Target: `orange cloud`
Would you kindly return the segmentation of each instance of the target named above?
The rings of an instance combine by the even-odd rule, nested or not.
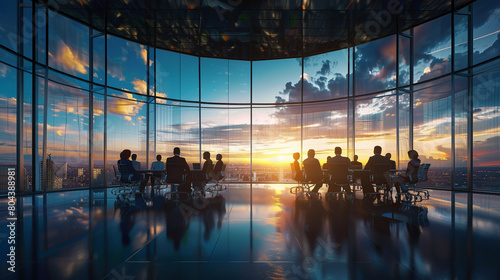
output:
[[[145,65],[147,65],[148,64],[147,55],[147,49],[143,48],[143,46],[141,46],[140,55]],[[153,62],[152,60],[149,60],[149,66],[150,66],[154,63]]]
[[[89,66],[88,62],[84,62],[78,55],[78,53],[74,52],[71,48],[62,42],[59,41],[57,51],[55,55],[49,53],[49,55],[56,64],[61,67],[66,71],[70,71],[74,74],[76,72],[83,74],[87,74],[88,73],[87,69]]]
[[[108,112],[118,115],[133,116],[138,114],[144,103],[135,101],[136,100],[131,93],[122,92],[123,98],[111,98],[111,101],[108,101]]]

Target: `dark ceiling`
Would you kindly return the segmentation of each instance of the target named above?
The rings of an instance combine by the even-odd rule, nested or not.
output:
[[[453,6],[458,10],[473,0],[390,0],[386,1],[372,0],[321,1],[317,0],[259,0],[254,1],[242,0],[45,0],[51,9],[86,23],[101,31],[106,28],[109,33],[144,44],[168,50],[201,56],[251,60],[271,59],[308,56],[357,45],[401,31],[444,14],[452,10]]]

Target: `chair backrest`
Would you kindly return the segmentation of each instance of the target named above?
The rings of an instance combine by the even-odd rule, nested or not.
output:
[[[201,167],[201,163],[193,163],[192,166],[193,164],[193,169],[196,170],[201,170],[202,168]]]
[[[118,168],[120,175],[120,180],[123,181],[129,181],[131,178],[133,174],[132,170],[131,170],[129,165],[125,164],[120,164],[119,162],[118,167]],[[125,176],[127,177],[124,177]]]
[[[385,173],[386,172],[390,170],[391,165],[388,161],[387,163],[376,163],[372,165],[372,183],[377,184],[387,184],[387,180],[386,180],[384,175]]]
[[[418,170],[417,177],[418,178],[418,182],[423,182],[427,181],[428,177],[427,174],[430,167],[430,164],[424,164],[426,163],[422,164],[421,164]]]
[[[348,173],[349,165],[346,163],[330,163],[329,166],[330,171],[331,175],[331,179],[333,183],[342,184],[348,184]]]
[[[167,183],[179,184],[184,182],[185,177],[184,170],[181,164],[179,163],[175,163],[167,162],[166,165],[167,179]]]
[[[351,161],[351,169],[362,169],[362,163],[357,163],[353,164]]]
[[[305,175],[305,179],[306,181],[315,183],[321,181],[322,179],[322,174],[321,169],[317,170],[316,169],[314,165],[310,164],[304,164]]]

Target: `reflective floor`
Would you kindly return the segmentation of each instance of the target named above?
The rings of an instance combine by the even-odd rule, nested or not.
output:
[[[235,184],[217,196],[191,202],[187,201],[172,202],[160,194],[146,198],[114,195],[112,189],[88,191],[72,191],[22,197],[18,203],[16,262],[15,273],[9,272],[7,262],[8,244],[7,199],[0,200],[0,212],[3,218],[0,222],[0,279],[252,279],[500,279],[500,196],[431,190],[430,199],[411,205],[405,204],[375,205],[363,203],[360,192],[354,202],[326,202],[324,197],[320,200],[294,196],[288,192],[289,185],[250,185]]]

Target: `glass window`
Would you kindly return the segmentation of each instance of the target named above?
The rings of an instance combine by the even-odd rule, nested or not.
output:
[[[11,1],[4,1],[2,4],[2,17],[0,17],[0,44],[8,48],[17,52],[18,48],[18,32],[17,26],[18,22],[17,15],[18,5],[17,1]]]
[[[107,144],[108,182],[113,179],[113,167],[120,158],[119,155],[122,150],[127,149],[138,155],[137,160],[141,162],[141,168],[146,166],[147,124],[146,125],[147,108],[146,103],[140,100],[144,97],[124,92],[114,92],[110,93],[108,89],[107,106]]]
[[[156,96],[165,98],[180,99],[180,54],[178,53],[157,49],[156,52]]]
[[[354,71],[355,94],[359,95],[379,91],[396,87],[396,60],[397,56],[396,51],[396,35],[380,39],[355,47],[355,60]]]
[[[469,78],[456,75],[455,78],[455,135],[455,182],[454,189],[467,189],[467,166],[468,162],[467,145],[467,132],[469,105],[468,82]]]
[[[473,182],[473,188],[476,190],[500,190],[500,184],[500,107],[500,70],[497,68],[475,76],[473,80]]]
[[[396,160],[396,155],[393,155],[393,159],[399,164],[399,169],[405,169],[409,160],[407,153],[410,149],[410,113],[411,115],[410,107],[411,109],[410,95],[409,91],[400,90],[398,93],[398,101],[399,123],[399,131],[398,135],[399,143],[399,159]]]
[[[382,154],[391,153],[391,159],[396,161],[397,150],[396,139],[397,135],[396,102],[396,95],[390,92],[375,96],[365,97],[355,99],[355,154],[359,156],[359,161],[363,163],[363,167],[367,162],[369,157],[373,156],[373,148],[378,145],[382,147]]]
[[[302,70],[301,63],[302,59],[283,59],[279,60],[275,60],[259,61],[253,62],[252,71],[253,78],[252,97],[254,103],[278,103],[301,102],[302,98],[301,91],[301,78]]]
[[[200,162],[200,140],[199,117],[199,106],[187,103],[184,107],[177,103],[173,105],[156,103],[156,152],[165,158],[173,156],[173,148],[178,146],[181,150],[181,156],[186,158],[187,162],[190,164],[194,162]]]
[[[464,14],[454,14],[454,34],[453,34],[455,42],[454,66],[454,70],[459,70],[468,67],[468,44],[469,46],[468,38],[468,34],[469,26],[468,22],[469,20],[469,16]],[[458,12],[468,13],[468,9],[467,7]]]
[[[316,157],[322,164],[326,162],[327,156],[334,156],[334,148],[338,146],[343,149],[342,155],[346,157],[349,153],[347,143],[348,126],[353,124],[348,122],[347,107],[347,100],[330,102],[324,102],[317,104],[304,104],[303,109],[303,159],[307,158],[307,151],[310,149],[315,149]]]
[[[93,43],[93,82],[98,83],[103,85],[105,82],[105,35],[100,35],[102,36],[92,37]]]
[[[289,105],[287,106],[254,107],[252,117],[252,155],[253,181],[258,182],[283,181],[287,179],[292,183],[291,176],[285,177],[285,173],[290,172],[290,163],[293,162],[293,153],[300,152],[301,144],[301,105]]]
[[[410,82],[410,49],[411,39],[407,37],[403,36],[399,35],[401,36],[398,36],[399,44],[399,53],[398,57],[399,69],[398,80],[399,86],[404,86],[409,84]]]
[[[441,79],[425,83],[418,86],[414,87],[413,114],[413,143],[414,149],[420,154],[419,158],[422,163],[430,163],[431,165],[428,175],[429,180],[424,184],[442,188],[446,187],[450,188],[452,163],[451,158],[451,77],[446,77]]]
[[[89,150],[88,145],[89,117],[89,95],[88,91],[66,86],[49,81],[48,86],[47,113],[47,155],[45,166],[46,170],[42,170],[42,179],[46,190],[53,190],[63,188],[84,187],[88,187],[89,183]]]
[[[229,83],[228,66],[228,60],[222,59],[202,58],[200,63],[201,75],[201,101],[205,102],[209,102],[228,103],[228,87]]]
[[[229,60],[229,103],[250,103],[250,65],[251,62],[247,61]]]
[[[414,37],[413,41],[414,45],[414,66],[413,80],[415,83],[444,75],[451,71],[451,66],[450,62],[451,56],[451,17],[449,14],[418,26],[414,28]]]
[[[200,72],[199,58],[194,56],[186,55],[181,54],[180,63],[181,63],[180,72],[180,99],[188,101],[200,101],[199,82],[199,70]]]
[[[119,89],[124,89],[129,91],[147,95],[147,65],[152,62],[147,60],[147,48],[143,45],[108,35],[107,40],[107,73],[108,77],[107,82],[109,86]]]
[[[304,102],[311,101],[331,99],[347,96],[347,77],[348,67],[347,63],[348,57],[348,50],[346,49],[328,53],[305,58],[304,59]]]
[[[0,141],[2,144],[0,147],[0,181],[1,182],[0,192],[7,191],[8,184],[7,183],[8,168],[16,168],[17,158],[17,87],[17,70],[0,62],[0,129],[3,133],[0,134]],[[18,172],[16,173],[23,174],[22,172]]]
[[[216,160],[216,154],[221,154],[223,157],[223,162],[228,164],[227,160],[229,157],[229,112],[226,105],[226,107],[212,108],[201,108],[201,152],[210,151],[213,163],[215,164]],[[202,163],[204,162],[202,158]]]
[[[104,121],[105,113],[104,115],[105,96],[102,94],[104,90],[102,89],[97,92],[93,92],[93,137],[92,141],[93,155],[92,153],[94,166],[92,172],[93,187],[103,187],[105,184],[104,177],[105,173],[104,152],[104,138],[105,130]]]
[[[473,4],[473,54],[474,52],[473,60],[474,64],[482,62],[499,55],[499,51],[500,13],[500,1],[488,1],[484,0],[482,1],[475,1]]]

